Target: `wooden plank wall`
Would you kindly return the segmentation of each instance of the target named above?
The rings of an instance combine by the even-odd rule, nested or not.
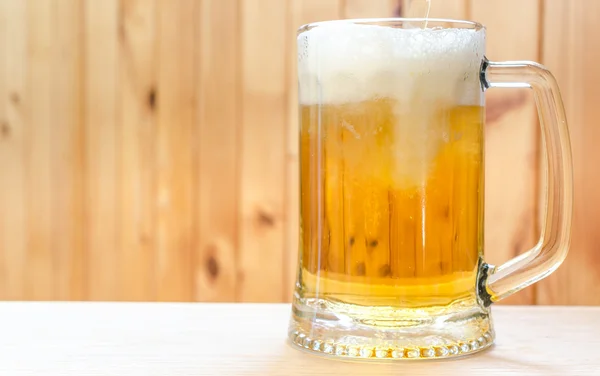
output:
[[[600,168],[598,164],[600,153],[598,146],[600,139],[600,128],[597,120],[600,115],[600,71],[594,68],[600,56],[600,2],[591,1],[548,1],[543,8],[544,38],[541,44],[543,61],[554,73],[560,85],[569,121],[574,163],[574,185],[575,205],[571,250],[564,264],[551,276],[538,285],[538,304],[600,305],[600,188]]]
[[[214,301],[289,301],[295,277],[297,250],[298,150],[295,30],[304,23],[329,19],[396,16],[421,11],[407,0],[2,0],[0,8],[0,299],[55,300]],[[433,0],[431,17],[474,19],[488,25],[488,57],[493,60],[526,59],[544,62],[556,75],[563,92],[571,127],[575,164],[576,196],[572,251],[566,262],[552,277],[506,300],[516,304],[600,304],[600,230],[600,171],[596,166],[600,130],[595,126],[600,95],[600,74],[593,66],[600,56],[600,6],[596,1],[544,0]],[[497,264],[531,247],[537,240],[544,175],[536,114],[531,93],[521,90],[498,90],[487,93],[486,158],[486,258]]]

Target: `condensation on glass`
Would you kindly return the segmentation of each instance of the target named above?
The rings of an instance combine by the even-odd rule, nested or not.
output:
[[[339,20],[307,25],[298,30],[298,48],[300,160],[300,239],[297,277],[289,335],[291,343],[317,353],[343,357],[385,359],[450,357],[476,352],[493,344],[494,332],[490,316],[490,304],[550,274],[565,258],[569,242],[572,199],[571,160],[567,127],[559,91],[553,78],[543,66],[529,62],[490,63],[485,57],[485,29],[477,23],[458,21],[414,19]],[[532,87],[539,109],[548,162],[548,201],[545,225],[541,239],[533,249],[497,268],[483,261],[484,175],[484,91],[491,87]]]

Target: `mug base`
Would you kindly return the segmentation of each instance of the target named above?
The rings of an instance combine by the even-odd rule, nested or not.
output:
[[[458,302],[450,306],[413,309],[385,307],[361,307],[317,299],[296,299],[293,305],[293,312],[288,332],[289,340],[292,346],[315,354],[337,358],[375,360],[418,359],[434,359],[455,357],[473,354],[489,347],[493,344],[495,335],[491,322],[489,308],[482,308],[475,300]]]

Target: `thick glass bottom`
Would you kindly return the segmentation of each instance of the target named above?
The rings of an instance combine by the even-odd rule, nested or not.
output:
[[[475,353],[492,345],[494,338],[489,309],[481,307],[474,298],[455,301],[451,305],[414,308],[380,307],[371,307],[313,298],[307,299],[296,297],[288,334],[291,342],[294,346],[322,355],[358,359],[428,359],[452,357]]]

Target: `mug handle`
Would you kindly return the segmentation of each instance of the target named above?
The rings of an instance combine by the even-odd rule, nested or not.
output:
[[[540,120],[547,165],[547,187],[544,218],[540,239],[533,248],[499,266],[484,264],[479,280],[478,293],[486,307],[546,277],[559,267],[567,255],[570,244],[573,198],[572,160],[569,133],[563,103],[556,80],[547,68],[535,62],[521,61],[493,62],[484,58],[481,69],[480,79],[483,89],[492,88],[532,88]]]

